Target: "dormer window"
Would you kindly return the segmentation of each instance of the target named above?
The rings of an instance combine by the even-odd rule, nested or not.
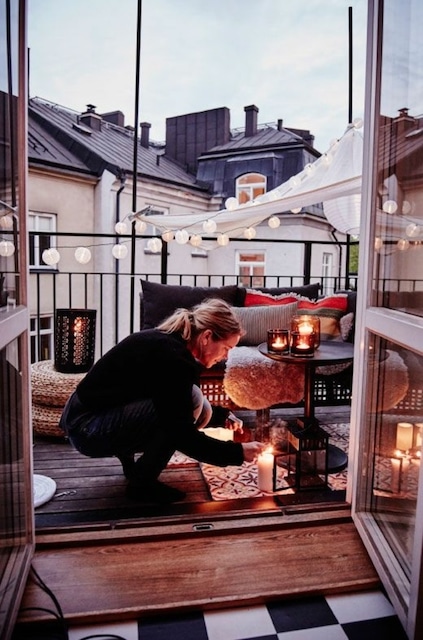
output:
[[[236,196],[240,204],[245,204],[245,203],[253,200],[266,192],[266,176],[256,173],[249,173],[239,177],[236,181]]]

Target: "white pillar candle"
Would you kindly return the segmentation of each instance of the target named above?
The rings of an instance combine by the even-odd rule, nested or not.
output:
[[[398,422],[397,425],[396,448],[402,451],[407,451],[411,449],[413,445],[413,427],[412,423],[404,422]]]
[[[416,447],[417,449],[421,449],[422,445],[422,439],[423,423],[416,423],[415,425],[418,430],[416,436]]]
[[[399,493],[400,489],[400,481],[401,463],[401,459],[397,458],[391,458],[391,491],[394,493]]]
[[[274,456],[270,451],[265,451],[258,455],[257,463],[258,467],[258,487],[261,491],[269,493],[273,492],[273,478],[274,460]]]

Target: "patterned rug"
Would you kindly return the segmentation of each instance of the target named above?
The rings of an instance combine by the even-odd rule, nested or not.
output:
[[[253,463],[244,463],[240,467],[230,466],[221,468],[201,462],[200,466],[205,480],[208,486],[212,499],[217,501],[241,498],[250,498],[261,497],[269,494],[262,492],[257,486],[257,465]],[[349,423],[341,424],[325,424],[321,425],[329,435],[329,443],[335,445],[347,453],[349,441]],[[343,471],[338,473],[330,474],[328,478],[328,487],[333,490],[345,490],[347,481],[347,468]],[[277,467],[278,476],[277,481],[277,486],[283,487],[285,483],[286,487],[273,495],[294,493],[294,490],[288,487],[284,479],[286,473],[284,469]]]

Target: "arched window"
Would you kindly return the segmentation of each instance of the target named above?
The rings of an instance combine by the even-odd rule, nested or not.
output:
[[[236,197],[241,205],[249,201],[252,201],[259,196],[266,192],[266,177],[261,174],[255,173],[249,173],[239,177],[236,181]]]

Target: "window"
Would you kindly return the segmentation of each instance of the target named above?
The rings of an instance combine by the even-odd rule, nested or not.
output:
[[[50,232],[53,233],[56,231],[56,216],[52,214],[42,213],[35,213],[31,212],[28,217],[29,239],[29,264],[30,268],[46,268],[51,269],[52,267],[46,264],[42,258],[42,254],[45,249],[56,247],[56,240],[55,236],[46,235]],[[33,232],[40,232],[40,234]]]
[[[237,265],[236,269],[239,276],[239,283],[244,286],[249,287],[263,287],[265,283],[264,275],[265,273],[265,255],[262,251],[257,253],[239,253],[237,256]]]
[[[236,181],[236,196],[240,204],[243,204],[249,201],[252,201],[259,196],[266,192],[266,177],[257,173],[250,173],[239,177]]]
[[[333,287],[331,283],[332,270],[333,266],[333,255],[327,252],[323,252],[322,261],[322,294],[327,295],[333,292]]]
[[[54,325],[52,315],[38,318],[34,317],[30,319],[30,337],[31,363],[37,362],[43,360],[53,359],[54,355],[54,347],[53,343],[54,333]],[[36,338],[39,334],[39,340]]]

